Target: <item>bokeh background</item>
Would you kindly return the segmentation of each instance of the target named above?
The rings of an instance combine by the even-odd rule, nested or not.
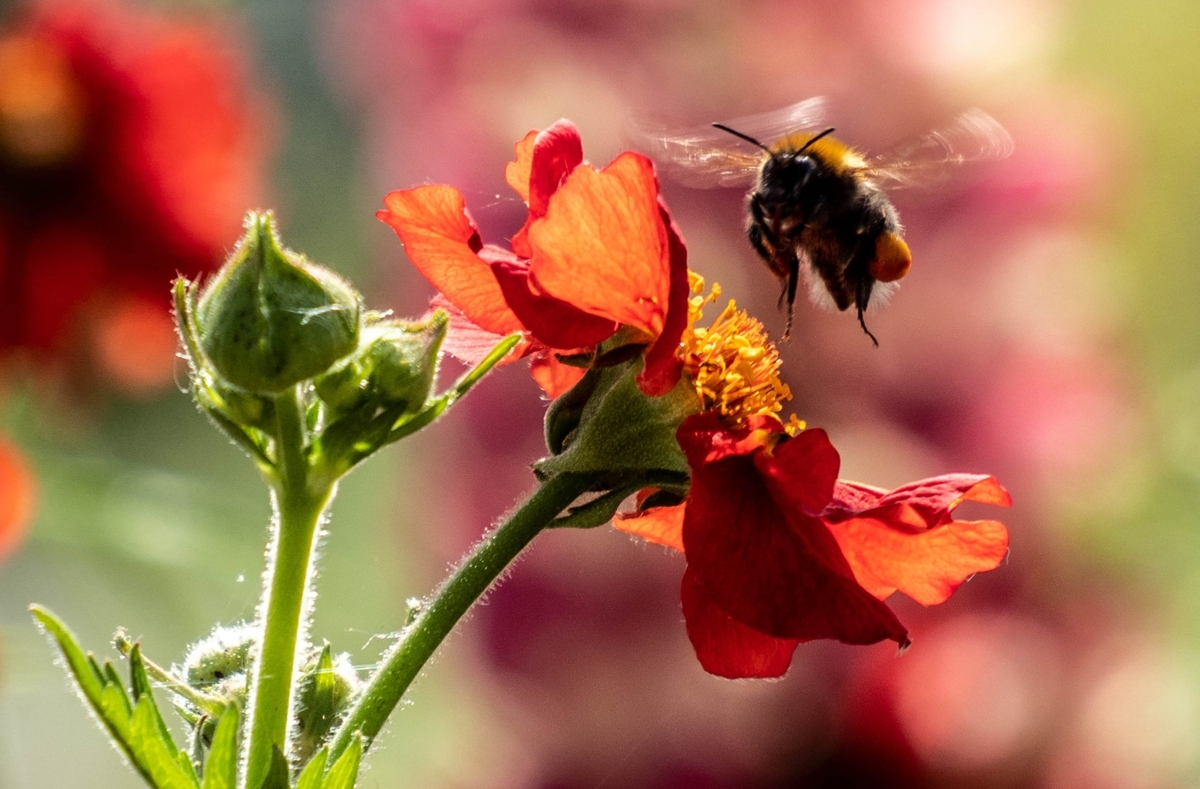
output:
[[[798,304],[796,329],[782,352],[798,415],[828,430],[843,456],[843,476],[883,486],[950,471],[991,471],[1013,491],[1011,559],[934,610],[895,601],[916,643],[899,659],[891,646],[804,645],[783,681],[732,683],[705,675],[690,653],[677,603],[682,559],[608,529],[546,534],[429,666],[378,745],[362,786],[485,789],[716,789],[724,787],[1020,787],[1130,789],[1200,786],[1200,117],[1200,7],[1188,2],[1000,0],[611,0],[285,0],[4,3],[0,42],[0,521],[0,788],[137,786],[70,692],[25,609],[33,600],[51,606],[98,652],[120,624],[141,636],[147,654],[168,663],[211,627],[253,615],[269,504],[250,463],[206,424],[180,390],[166,300],[171,275],[211,270],[234,241],[244,208],[274,207],[289,245],[351,276],[375,306],[418,315],[432,294],[374,211],[387,191],[429,181],[459,186],[489,241],[517,230],[525,209],[501,178],[516,139],[565,115],[578,122],[593,163],[615,156],[630,117],[694,125],[829,95],[840,136],[876,151],[978,105],[1002,120],[1017,141],[1011,159],[971,169],[931,193],[896,196],[917,263],[890,305],[870,316],[881,347],[874,350],[851,318]],[[544,401],[518,364],[495,373],[444,421],[372,461],[344,483],[325,550],[314,632],[369,667],[402,621],[406,598],[424,595],[485,527],[532,488]],[[691,248],[691,265],[779,331],[775,283],[743,240],[737,190],[700,192],[665,183],[664,193]]]

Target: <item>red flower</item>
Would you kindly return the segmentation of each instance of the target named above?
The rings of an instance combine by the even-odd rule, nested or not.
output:
[[[442,294],[435,304],[452,307],[466,320],[454,320],[446,348],[465,359],[495,344],[495,336],[479,337],[480,330],[494,336],[523,331],[527,339],[523,352],[534,356],[533,376],[551,398],[560,394],[582,377],[581,369],[563,365],[555,355],[589,352],[624,325],[642,331],[648,348],[640,385],[649,394],[665,394],[679,378],[680,363],[675,354],[686,323],[688,290],[686,248],[661,199],[652,162],[638,153],[624,153],[600,171],[584,164],[580,134],[571,122],[563,120],[540,132],[531,132],[516,145],[516,160],[506,167],[506,180],[529,206],[528,219],[511,241],[511,250],[483,244],[461,194],[450,186],[424,186],[390,193],[377,217],[394,228],[412,262]]]
[[[256,196],[262,149],[238,54],[230,49],[228,32],[211,25],[170,21],[133,6],[107,2],[46,2],[38,2],[0,35],[0,354],[26,350],[40,362],[85,361],[128,389],[140,391],[171,382],[176,346],[169,311],[169,283],[179,273],[192,276],[217,267],[246,207]]]
[[[689,417],[677,432],[692,471],[691,489],[685,504],[617,520],[618,528],[685,552],[687,563],[681,595],[688,633],[705,670],[726,677],[773,677],[785,674],[796,646],[803,641],[827,637],[856,645],[891,639],[906,647],[908,632],[882,600],[898,590],[927,606],[945,601],[969,575],[996,567],[1007,553],[1007,529],[997,521],[955,521],[951,513],[964,500],[1009,506],[1009,495],[991,476],[959,474],[927,479],[888,492],[836,479],[840,460],[823,430],[809,429],[789,439],[775,417],[754,417],[743,430],[729,430],[711,413]]]
[[[21,455],[7,440],[0,438],[0,561],[13,553],[23,540],[33,509],[35,490],[33,477]]]

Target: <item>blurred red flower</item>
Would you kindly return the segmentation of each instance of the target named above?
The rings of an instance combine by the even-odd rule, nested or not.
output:
[[[33,477],[20,453],[6,440],[0,437],[0,561],[12,553],[22,541],[33,510],[35,487]]]
[[[753,416],[742,429],[730,429],[712,412],[687,418],[677,433],[693,473],[687,502],[617,519],[617,528],[684,552],[688,562],[683,581],[682,600],[688,633],[705,670],[724,677],[776,677],[786,673],[795,647],[804,641],[826,637],[853,644],[869,644],[890,638],[907,647],[907,631],[882,600],[899,590],[926,606],[944,602],[970,574],[995,568],[1007,554],[1008,534],[998,521],[955,521],[952,510],[966,500],[1008,507],[1012,500],[994,478],[982,475],[955,474],[913,482],[890,492],[836,479],[841,460],[822,429],[808,429],[791,438],[775,416]]]
[[[523,353],[533,355],[533,376],[549,397],[556,397],[579,380],[582,369],[565,365],[555,356],[588,353],[624,325],[642,332],[648,349],[639,384],[649,394],[664,394],[678,381],[681,365],[675,353],[687,320],[688,281],[685,245],[661,199],[653,164],[641,154],[624,153],[600,171],[584,164],[580,134],[572,122],[561,120],[541,132],[531,132],[516,145],[516,160],[506,167],[506,180],[529,206],[527,220],[506,249],[483,244],[460,191],[446,185],[429,185],[390,193],[377,217],[391,226],[399,236],[412,263],[442,294],[434,303],[456,309],[466,320],[454,320],[446,348],[466,360],[491,347],[500,335],[521,331],[526,337]]]
[[[95,0],[88,2],[35,2],[0,34],[0,352],[9,357],[21,350],[40,366],[69,361],[75,372],[100,373],[127,391],[145,392],[172,380],[175,345],[169,311],[169,282],[179,273],[192,276],[217,267],[247,205],[255,201],[264,149],[261,115],[245,84],[245,70],[228,32],[207,21],[180,21],[131,5]]]

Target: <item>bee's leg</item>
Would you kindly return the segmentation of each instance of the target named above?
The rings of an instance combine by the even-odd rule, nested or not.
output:
[[[800,260],[795,247],[790,247],[786,256],[787,274],[785,286],[785,293],[787,300],[787,311],[785,329],[781,338],[781,342],[788,340],[793,326],[794,310],[794,305],[799,277]]]
[[[878,348],[879,344],[877,339],[865,324],[864,313],[869,303],[874,283],[874,279],[865,273],[861,273],[857,278],[857,287],[855,298],[858,320],[863,330],[873,342],[874,346]]]
[[[773,263],[779,243],[767,220],[760,200],[756,194],[749,200],[749,207],[751,219],[747,229],[747,237],[761,257],[769,263]]]

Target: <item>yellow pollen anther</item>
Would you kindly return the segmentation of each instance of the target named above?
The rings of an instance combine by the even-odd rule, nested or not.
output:
[[[752,416],[778,415],[784,402],[792,398],[790,390],[779,377],[780,359],[775,345],[769,341],[761,323],[736,307],[732,299],[709,327],[696,327],[705,306],[719,300],[721,290],[716,282],[707,296],[703,295],[704,279],[689,271],[692,296],[689,301],[689,325],[682,338],[680,353],[685,369],[700,396],[704,410],[714,412],[730,427],[743,427]],[[791,435],[804,427],[793,415],[784,428]]]

